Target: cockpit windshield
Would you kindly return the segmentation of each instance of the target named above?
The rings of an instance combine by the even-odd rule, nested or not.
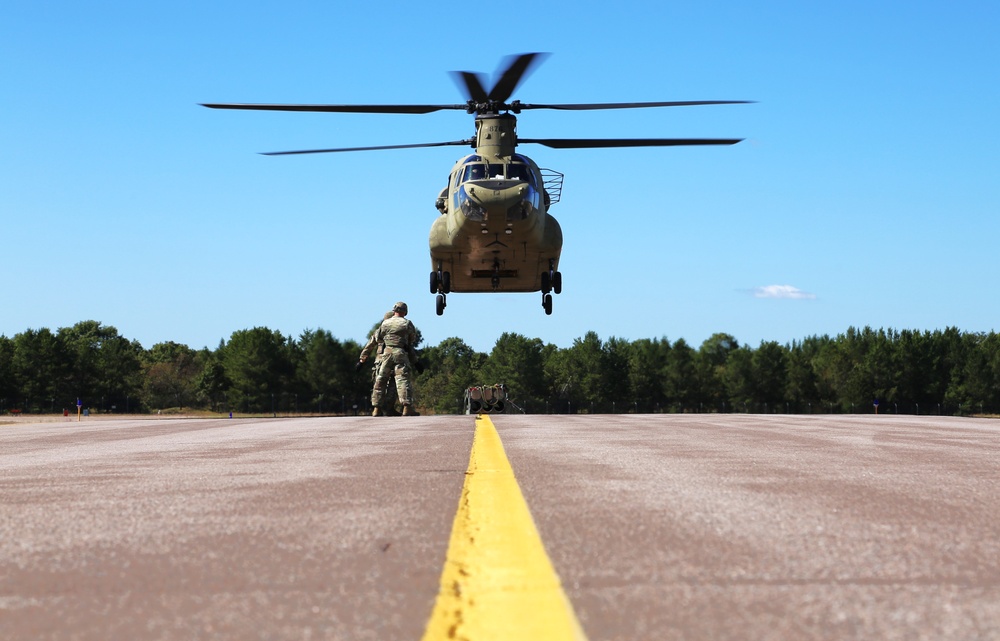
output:
[[[514,162],[506,163],[486,163],[481,156],[476,155],[469,158],[463,166],[459,181],[461,183],[477,180],[497,179],[502,180],[519,180],[534,185],[534,176],[529,165],[518,161],[521,159],[516,156]]]

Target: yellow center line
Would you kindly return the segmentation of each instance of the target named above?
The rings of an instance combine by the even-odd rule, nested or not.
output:
[[[492,421],[481,414],[477,419],[470,460],[441,578],[439,594],[422,641],[460,640],[467,641],[514,640],[587,641],[546,552]]]

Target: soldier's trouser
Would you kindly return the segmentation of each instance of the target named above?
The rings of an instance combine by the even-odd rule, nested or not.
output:
[[[383,382],[380,388],[383,394],[382,401],[385,405],[384,409],[390,409],[394,407],[398,397],[396,386],[393,380],[391,384],[387,384],[391,381],[387,380]],[[374,361],[371,373],[371,380],[374,391],[377,384],[378,378],[378,374],[382,360],[382,355],[378,355],[380,356]]]
[[[377,373],[373,389],[371,402],[374,407],[381,407],[385,392],[385,387],[389,378],[395,375],[396,388],[400,402],[404,405],[411,405],[413,400],[412,389],[412,372],[407,353],[404,349],[386,347],[382,362]]]

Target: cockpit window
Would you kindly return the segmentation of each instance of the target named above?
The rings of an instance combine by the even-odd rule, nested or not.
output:
[[[512,163],[507,166],[508,178],[529,182],[532,182],[532,176],[528,166],[521,164]]]
[[[465,165],[461,181],[462,182],[473,180],[482,180],[487,178],[487,165],[484,163],[470,163]]]

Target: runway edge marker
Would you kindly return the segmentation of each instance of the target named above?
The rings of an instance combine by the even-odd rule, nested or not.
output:
[[[494,425],[488,416],[478,415],[470,460],[452,530],[438,596],[422,641],[540,639],[551,641],[587,641],[583,631],[546,552]]]

